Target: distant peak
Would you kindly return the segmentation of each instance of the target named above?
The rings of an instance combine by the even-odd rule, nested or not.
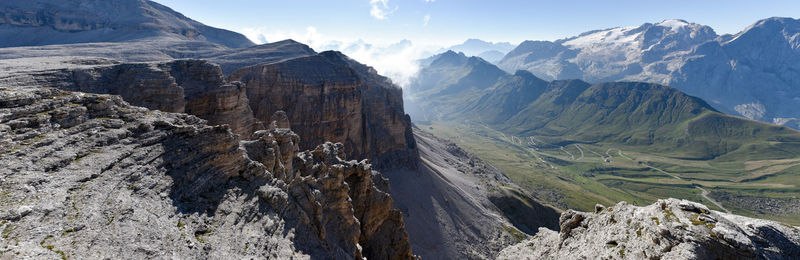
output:
[[[517,70],[514,74],[514,76],[521,77],[527,77],[525,78],[531,77],[535,77],[535,75],[529,71],[525,70]]]
[[[474,38],[470,38],[468,39],[463,43],[488,43],[488,42],[478,39]]]
[[[458,52],[458,53],[452,50],[448,50],[440,55],[443,57],[453,57],[457,56],[466,57],[466,55],[462,52]]]
[[[466,56],[463,52],[456,53],[455,51],[449,50],[436,56],[435,60],[431,64],[431,66],[442,65],[462,65],[468,60]]]

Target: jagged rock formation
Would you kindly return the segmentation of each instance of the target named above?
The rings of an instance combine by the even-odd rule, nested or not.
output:
[[[0,47],[25,46],[73,43],[98,42],[115,42],[146,39],[191,40],[205,41],[233,48],[249,47],[255,45],[241,34],[208,26],[188,18],[163,5],[151,1],[141,0],[62,0],[58,1],[46,0],[5,0],[0,14]]]
[[[698,259],[800,259],[800,229],[774,222],[711,211],[704,205],[684,200],[664,199],[645,207],[639,207],[622,202],[612,207],[597,206],[595,213],[568,211],[563,213],[560,218],[560,232],[543,229],[533,238],[503,250],[498,259]]]
[[[11,87],[24,87],[51,86],[72,91],[120,95],[131,104],[168,112],[188,113],[209,121],[211,125],[228,124],[237,135],[247,138],[255,131],[265,128],[264,122],[271,122],[271,116],[277,111],[286,111],[295,132],[310,139],[300,143],[301,149],[313,149],[316,145],[327,141],[342,142],[354,158],[369,158],[379,167],[413,167],[416,155],[409,116],[404,114],[401,89],[368,67],[357,63],[338,53],[328,52],[322,54],[241,69],[228,79],[224,77],[220,66],[201,60],[179,60],[160,63],[120,63],[106,59],[65,57],[42,60],[38,58],[23,58],[0,64],[8,72],[0,75],[0,81]]]
[[[345,147],[353,156],[361,158],[370,158],[380,167],[413,165],[413,161],[416,156],[414,142],[411,132],[410,118],[404,113],[401,89],[385,78],[379,75],[371,68],[356,62],[337,52],[324,52],[318,55],[298,58],[284,62],[252,66],[234,72],[229,79],[242,82],[247,88],[247,94],[256,118],[263,121],[277,110],[286,111],[293,128],[299,135],[310,137],[300,145],[305,149],[323,141],[332,140],[344,143]]]
[[[0,89],[0,186],[0,227],[2,234],[0,253],[3,257],[40,258],[156,258],[168,257],[191,258],[336,258],[405,259],[412,258],[400,211],[393,210],[385,180],[364,161],[345,161],[341,144],[326,143],[310,151],[298,153],[299,138],[289,128],[274,128],[286,122],[273,122],[268,130],[257,131],[252,140],[242,141],[225,126],[207,126],[203,120],[190,115],[167,113],[130,106],[117,96],[98,95],[39,88]]]
[[[494,259],[500,250],[536,233],[539,227],[558,229],[558,210],[541,204],[528,195],[496,168],[471,154],[467,153],[451,142],[440,139],[415,127],[414,134],[421,158],[416,170],[397,169],[382,171],[388,177],[392,187],[391,193],[397,207],[402,210],[414,253],[425,259]]]

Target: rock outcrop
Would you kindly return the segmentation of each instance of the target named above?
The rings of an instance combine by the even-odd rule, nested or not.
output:
[[[415,165],[416,151],[409,117],[404,113],[401,89],[385,78],[379,75],[371,68],[356,62],[337,52],[325,52],[320,54],[277,63],[252,66],[236,71],[231,75],[230,80],[243,82],[246,87],[250,106],[259,120],[265,121],[277,110],[286,111],[295,132],[310,138],[300,143],[301,149],[308,149],[323,141],[342,142],[353,157],[370,158],[378,167],[404,166]]]
[[[0,204],[0,227],[3,231],[0,241],[0,256],[31,258],[259,258],[286,259],[292,258],[377,259],[407,259],[412,257],[401,214],[393,208],[386,181],[364,161],[346,161],[340,144],[326,143],[310,151],[299,153],[299,137],[285,126],[285,122],[272,122],[267,130],[256,131],[251,139],[243,141],[226,126],[208,126],[205,121],[191,115],[166,113],[128,105],[118,96],[78,93],[46,88],[0,89]]]
[[[230,82],[226,81],[219,66],[202,60],[179,60],[162,63],[137,63],[110,65],[101,64],[109,60],[73,59],[68,62],[95,62],[99,64],[82,68],[60,68],[55,64],[55,68],[23,73],[25,77],[31,78],[29,82],[17,79],[16,82],[9,82],[8,86],[26,85],[31,86],[52,86],[65,90],[91,93],[120,95],[129,104],[167,112],[185,113],[197,116],[208,121],[212,125],[228,124],[235,133],[245,138],[249,137],[254,131],[265,128],[261,122],[255,119],[249,105],[244,85],[238,82]]]
[[[685,200],[665,199],[645,207],[639,207],[622,202],[612,207],[596,206],[596,213],[568,211],[563,213],[560,218],[560,232],[543,229],[533,238],[503,250],[498,259],[796,259],[800,258],[800,229],[774,222],[733,215],[709,210],[706,206]]]

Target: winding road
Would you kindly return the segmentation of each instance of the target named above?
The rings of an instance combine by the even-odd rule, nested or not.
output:
[[[710,192],[703,188],[701,184],[698,184],[690,181],[694,187],[700,190],[701,192],[701,196],[705,199],[712,203],[727,213],[731,213],[730,211],[725,208],[719,203],[713,199],[708,196]],[[671,173],[667,172],[663,170],[649,165],[644,163],[641,163],[642,165],[660,172],[679,180],[686,181],[687,181],[680,177]]]
[[[576,144],[573,145],[580,151],[580,157],[575,161],[578,161],[584,158],[584,154],[583,150],[580,145]]]

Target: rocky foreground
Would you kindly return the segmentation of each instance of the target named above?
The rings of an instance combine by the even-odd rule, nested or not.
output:
[[[706,206],[685,200],[665,199],[645,207],[639,207],[623,202],[608,208],[598,205],[595,213],[568,211],[560,215],[560,232],[542,228],[536,236],[523,242],[503,250],[497,259],[800,259],[800,229],[775,222],[738,216],[709,210]]]
[[[287,116],[281,112],[275,113],[267,129],[258,131],[248,140],[240,140],[228,126],[210,126],[195,116],[155,111],[129,105],[118,96],[79,93],[46,88],[34,89],[0,89],[0,231],[0,257],[81,259],[90,258],[245,258],[293,259],[322,258],[347,259],[366,257],[370,259],[407,259],[412,257],[400,210],[393,209],[386,180],[365,161],[347,161],[341,144],[326,143],[308,151],[299,152],[299,137],[288,128]]]

